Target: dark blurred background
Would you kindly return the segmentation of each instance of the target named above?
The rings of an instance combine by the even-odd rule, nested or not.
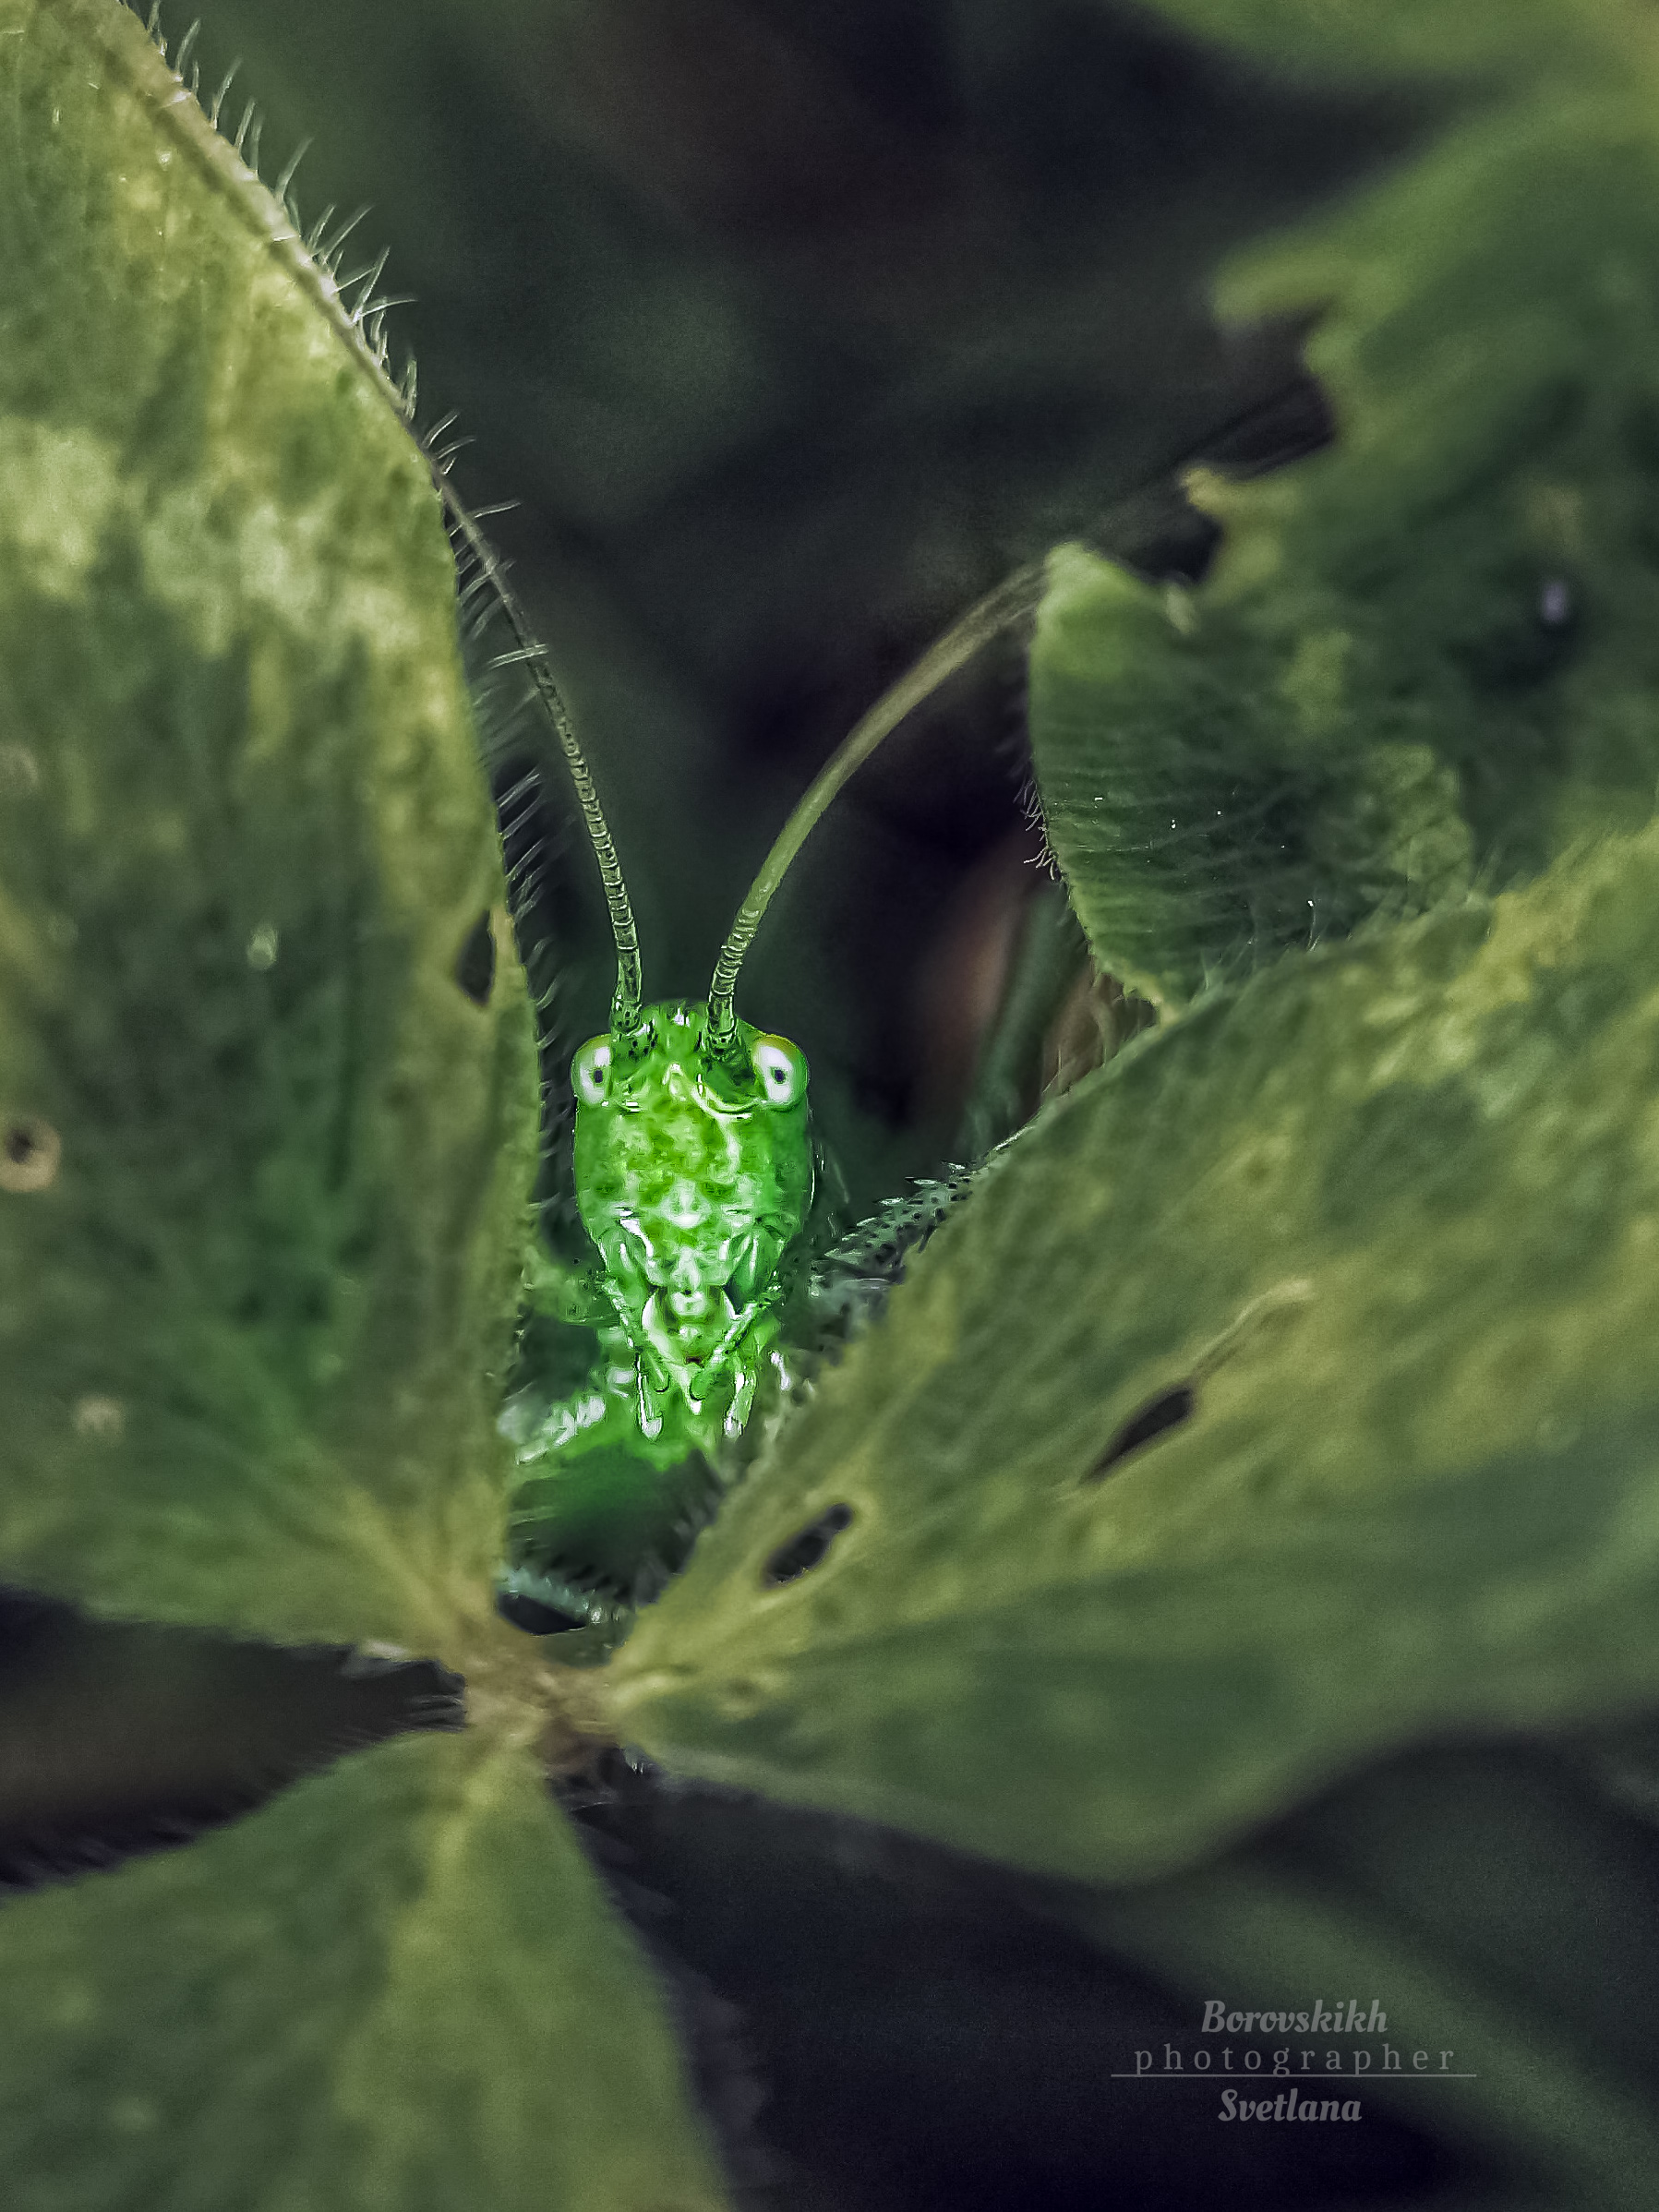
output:
[[[796,797],[857,715],[950,619],[1010,570],[1077,535],[1164,573],[1191,573],[1208,556],[1208,528],[1184,510],[1177,473],[1195,457],[1253,469],[1293,457],[1325,434],[1292,329],[1219,331],[1205,303],[1219,256],[1400,150],[1427,120],[1427,101],[1263,80],[1125,8],[997,0],[206,0],[193,59],[205,96],[241,61],[222,113],[233,130],[254,95],[268,181],[309,140],[292,186],[304,222],[367,209],[344,253],[343,278],[388,248],[393,356],[416,356],[423,421],[458,415],[457,486],[475,504],[521,503],[490,524],[573,705],[607,801],[641,922],[650,995],[700,993],[737,902]],[[744,1012],[801,1042],[813,1066],[814,1101],[860,1210],[961,1149],[961,1116],[1028,896],[1042,880],[1026,808],[1020,640],[1005,640],[876,757],[816,834],[745,971]],[[585,856],[565,851],[558,954],[574,1031],[603,1026],[606,961],[581,935]]]
[[[1201,574],[1213,535],[1179,491],[1191,461],[1246,473],[1295,460],[1330,432],[1292,328],[1219,330],[1205,299],[1224,251],[1402,151],[1431,117],[1426,98],[1265,78],[1124,8],[1063,0],[198,0],[203,95],[241,61],[223,114],[233,133],[251,95],[268,182],[310,140],[292,186],[305,222],[358,210],[342,276],[390,251],[392,355],[416,355],[423,422],[457,413],[455,482],[473,503],[520,502],[489,524],[571,703],[607,803],[641,922],[650,994],[699,993],[738,900],[789,808],[836,740],[903,666],[978,595],[1058,540],[1079,536],[1159,577]],[[743,2190],[810,2212],[932,2212],[932,2207],[1423,2204],[1475,2184],[1438,2144],[1387,2121],[1340,2142],[1237,2145],[1110,2082],[1126,2050],[1189,2025],[1190,2004],[1068,1931],[1053,1893],[897,1840],[664,1785],[618,1762],[572,1799],[600,1864],[661,1964]],[[1008,637],[890,742],[816,834],[745,972],[742,1012],[806,1047],[819,1111],[859,1210],[954,1156],[1043,871],[1025,798],[1021,639]],[[436,1670],[87,1623],[19,1596],[0,1599],[0,1880],[16,1887],[182,1840],[340,1752],[407,1726],[454,1725],[457,1686]],[[536,853],[534,896],[575,1031],[601,1027],[610,981],[587,855],[556,836]],[[1369,1816],[1338,1797],[1307,1848],[1337,1853]],[[499,746],[535,754],[546,740],[498,702]]]

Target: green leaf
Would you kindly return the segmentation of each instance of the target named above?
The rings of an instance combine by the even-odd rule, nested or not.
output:
[[[725,2202],[659,1999],[568,1828],[550,1819],[535,1770],[521,1749],[485,1748],[475,1737],[415,1737],[363,1753],[191,1846],[13,1901],[0,1914],[0,2140],[6,2145],[7,2212],[121,2212],[161,2203],[178,2212],[635,2212],[643,2205],[683,2212]]]
[[[1351,82],[1361,72],[1413,73],[1420,79],[1449,73],[1473,93],[1487,92],[1509,80],[1550,81],[1561,90],[1579,78],[1604,73],[1609,47],[1624,42],[1630,59],[1643,11],[1629,0],[1492,0],[1481,8],[1449,9],[1431,0],[1158,0],[1158,15],[1198,35],[1311,78]]]
[[[536,1107],[527,1009],[502,914],[499,862],[456,651],[452,568],[432,479],[367,343],[296,243],[284,212],[214,134],[130,15],[112,0],[0,0],[0,1574],[113,1612],[295,1638],[378,1639],[453,1652],[459,1618],[484,1611],[499,1531],[502,1464],[491,1421],[508,1347]],[[493,914],[499,973],[482,1007],[456,974],[481,917]]]
[[[1190,1861],[1327,1777],[1428,1730],[1584,1716],[1659,1694],[1658,1402],[1650,1351],[1659,1321],[1659,1144],[1647,1105],[1659,1059],[1659,832],[1605,845],[1528,888],[1281,965],[1135,1045],[1015,1144],[732,1504],[613,1665],[621,1729],[673,1768],[890,1822],[1036,1869],[1086,1878],[1137,1876]],[[834,1507],[852,1516],[818,1565],[776,1583],[794,1540]],[[1189,1389],[1191,1416],[1112,1461],[1150,1408],[1178,1413]]]
[[[1043,795],[1045,824],[1099,964],[1142,997],[1177,1006],[1213,983],[1362,924],[1422,912],[1470,886],[1472,836],[1458,810],[1457,780],[1425,744],[1354,744],[1345,691],[1350,636],[1328,630],[1272,652],[1224,606],[1196,619],[1184,595],[1160,592],[1075,547],[1055,556],[1030,664],[1030,724]]]
[[[1651,618],[1659,546],[1659,319],[1647,276],[1659,254],[1659,135],[1653,127],[1646,11],[1626,5],[1333,10],[1268,0],[1251,10],[1172,7],[1289,65],[1443,73],[1461,109],[1425,155],[1290,234],[1247,251],[1221,278],[1220,299],[1232,314],[1318,316],[1307,355],[1336,407],[1340,441],[1312,462],[1248,486],[1195,478],[1194,494],[1227,528],[1226,547],[1202,590],[1170,599],[1074,565],[1045,619],[1033,661],[1031,724],[1050,836],[1099,959],[1157,998],[1181,1003],[1215,976],[1360,923],[1432,906],[1473,870],[1486,888],[1525,882],[1583,837],[1647,820],[1659,768],[1651,702],[1659,680],[1659,632]]]

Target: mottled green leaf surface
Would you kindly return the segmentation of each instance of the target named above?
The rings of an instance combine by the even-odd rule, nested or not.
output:
[[[624,1729],[678,1768],[891,1821],[1033,1867],[1079,1876],[1136,1875],[1187,1860],[1348,1762],[1426,1731],[1581,1714],[1658,1692],[1659,1514],[1652,1349],[1658,1320],[1659,1136],[1650,1101],[1659,1064],[1659,833],[1616,841],[1491,904],[1474,899],[1382,937],[1289,961],[1136,1045],[1050,1114],[928,1249],[877,1329],[857,1345],[616,1662]],[[1148,1405],[1184,1382],[1196,1394],[1192,1417],[1091,1481],[1109,1443]],[[768,1560],[835,1504],[853,1514],[819,1567],[769,1589]]]
[[[1160,1004],[1179,1005],[1207,987],[1374,919],[1401,919],[1468,887],[1473,873],[1470,833],[1459,811],[1456,779],[1424,744],[1355,745],[1353,730],[1336,727],[1349,640],[1329,635],[1278,658],[1235,631],[1220,644],[1223,614],[1193,615],[1185,595],[1163,594],[1076,547],[1057,554],[1031,664],[1031,723],[1043,780],[1046,827],[1099,961],[1128,988]]]
[[[1201,591],[1166,598],[1077,559],[1051,603],[1033,659],[1032,727],[1051,838],[1100,961],[1156,998],[1179,1004],[1213,980],[1364,922],[1429,907],[1471,872],[1485,888],[1524,882],[1580,837],[1646,820],[1659,770],[1652,701],[1659,678],[1659,320],[1650,274],[1659,256],[1659,144],[1649,17],[1629,4],[1319,9],[1278,0],[1249,10],[1176,6],[1171,12],[1271,58],[1350,76],[1376,66],[1455,90],[1461,109],[1429,152],[1328,215],[1246,256],[1223,278],[1221,299],[1234,313],[1320,313],[1307,353],[1337,407],[1340,443],[1313,461],[1250,486],[1196,485],[1228,532],[1220,560]]]
[[[295,243],[284,212],[214,135],[129,14],[103,0],[0,0],[0,1575],[116,1612],[295,1637],[379,1638],[453,1653],[457,1617],[484,1609],[500,1517],[492,1399],[507,1350],[535,1096],[523,991],[503,928],[487,1006],[457,983],[461,948],[501,896],[499,860],[456,653],[451,565],[430,476],[362,342]]]
[[[454,2212],[464,2206],[503,2212],[689,2212],[725,2202],[706,2145],[684,2104],[680,2062],[657,1993],[568,1829],[550,1819],[535,1767],[524,1753],[456,1737],[417,1737],[367,1751],[191,1846],[10,1902],[0,1914],[0,2129],[11,2212]]]

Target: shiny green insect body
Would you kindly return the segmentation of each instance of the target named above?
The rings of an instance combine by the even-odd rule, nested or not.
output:
[[[505,1593],[593,1625],[618,1617],[674,1546],[676,1509],[685,1503],[661,1478],[689,1462],[709,1469],[747,1425],[763,1373],[785,1385],[788,1372],[776,1349],[787,1259],[796,1251],[811,1209],[816,1178],[804,1056],[789,1042],[737,1021],[723,1050],[711,1043],[707,1008],[681,1000],[645,1006],[629,1027],[586,1042],[571,1063],[576,1108],[571,1165],[578,1209],[603,1267],[572,1294],[557,1279],[549,1285],[554,1316],[593,1328],[599,1352],[580,1389],[551,1405],[520,1451],[525,1481],[514,1508],[515,1557],[501,1578]]]
[[[547,1286],[554,1316],[593,1328],[599,1352],[580,1389],[551,1405],[520,1449],[524,1481],[514,1508],[514,1557],[501,1577],[503,1592],[579,1623],[600,1624],[621,1615],[674,1543],[677,1497],[662,1477],[688,1462],[712,1468],[748,1423],[763,1373],[787,1380],[776,1346],[787,1258],[799,1245],[816,1183],[804,1057],[793,1044],[737,1021],[720,1044],[711,1040],[708,1008],[677,1000],[650,1005],[577,1052],[571,1071],[576,1103],[572,1161],[576,1204],[602,1265],[573,1294],[557,1277]]]
[[[682,1001],[647,1007],[633,1036],[594,1040],[576,1055],[571,1074],[578,1102],[572,1151],[579,1209],[606,1266],[602,1286],[632,1350],[631,1412],[645,1455],[707,1449],[718,1433],[739,1434],[752,1406],[759,1358],[775,1332],[779,1262],[804,1228],[814,1182],[804,1058],[794,1045],[739,1023],[728,1052],[710,1049],[706,1010]]]
[[[497,586],[519,644],[503,661],[528,664],[559,740],[605,890],[619,966],[609,1029],[576,1052],[569,1073],[574,1107],[569,1181],[594,1259],[584,1271],[559,1265],[538,1249],[526,1283],[529,1305],[550,1321],[590,1332],[594,1349],[576,1385],[551,1400],[512,1400],[501,1425],[518,1446],[519,1476],[497,1592],[508,1617],[538,1630],[618,1628],[675,1572],[724,1483],[731,1451],[751,1420],[763,1383],[780,1399],[792,1380],[784,1335],[791,1295],[801,1279],[820,1177],[807,1100],[808,1064],[796,1045],[739,1020],[734,1004],[739,968],[774,893],[811,830],[851,774],[908,712],[1006,621],[1034,602],[1027,574],[970,611],[859,722],[795,809],[739,910],[715,967],[707,1001],[643,1003],[640,956],[630,901],[591,776],[558,691],[468,517],[452,508],[463,535]]]
[[[725,1059],[709,1051],[705,1010],[684,1001],[645,1008],[633,1037],[595,1039],[577,1054],[571,1074],[578,1098],[572,1160],[579,1208],[606,1267],[600,1289],[628,1342],[632,1373],[625,1389],[607,1372],[607,1397],[623,1399],[640,1456],[666,1463],[739,1433],[752,1407],[759,1361],[775,1334],[779,1262],[804,1228],[814,1183],[804,1057],[788,1041],[738,1026],[738,1052]]]

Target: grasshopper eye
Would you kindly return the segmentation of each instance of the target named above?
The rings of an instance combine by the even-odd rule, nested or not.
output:
[[[607,1097],[608,1078],[613,1053],[610,1038],[601,1036],[589,1040],[575,1053],[571,1065],[571,1082],[580,1102],[594,1106],[603,1104]]]
[[[790,1041],[776,1036],[758,1037],[751,1049],[751,1064],[769,1105],[778,1109],[793,1106],[804,1097],[808,1081],[808,1066],[804,1056]]]

